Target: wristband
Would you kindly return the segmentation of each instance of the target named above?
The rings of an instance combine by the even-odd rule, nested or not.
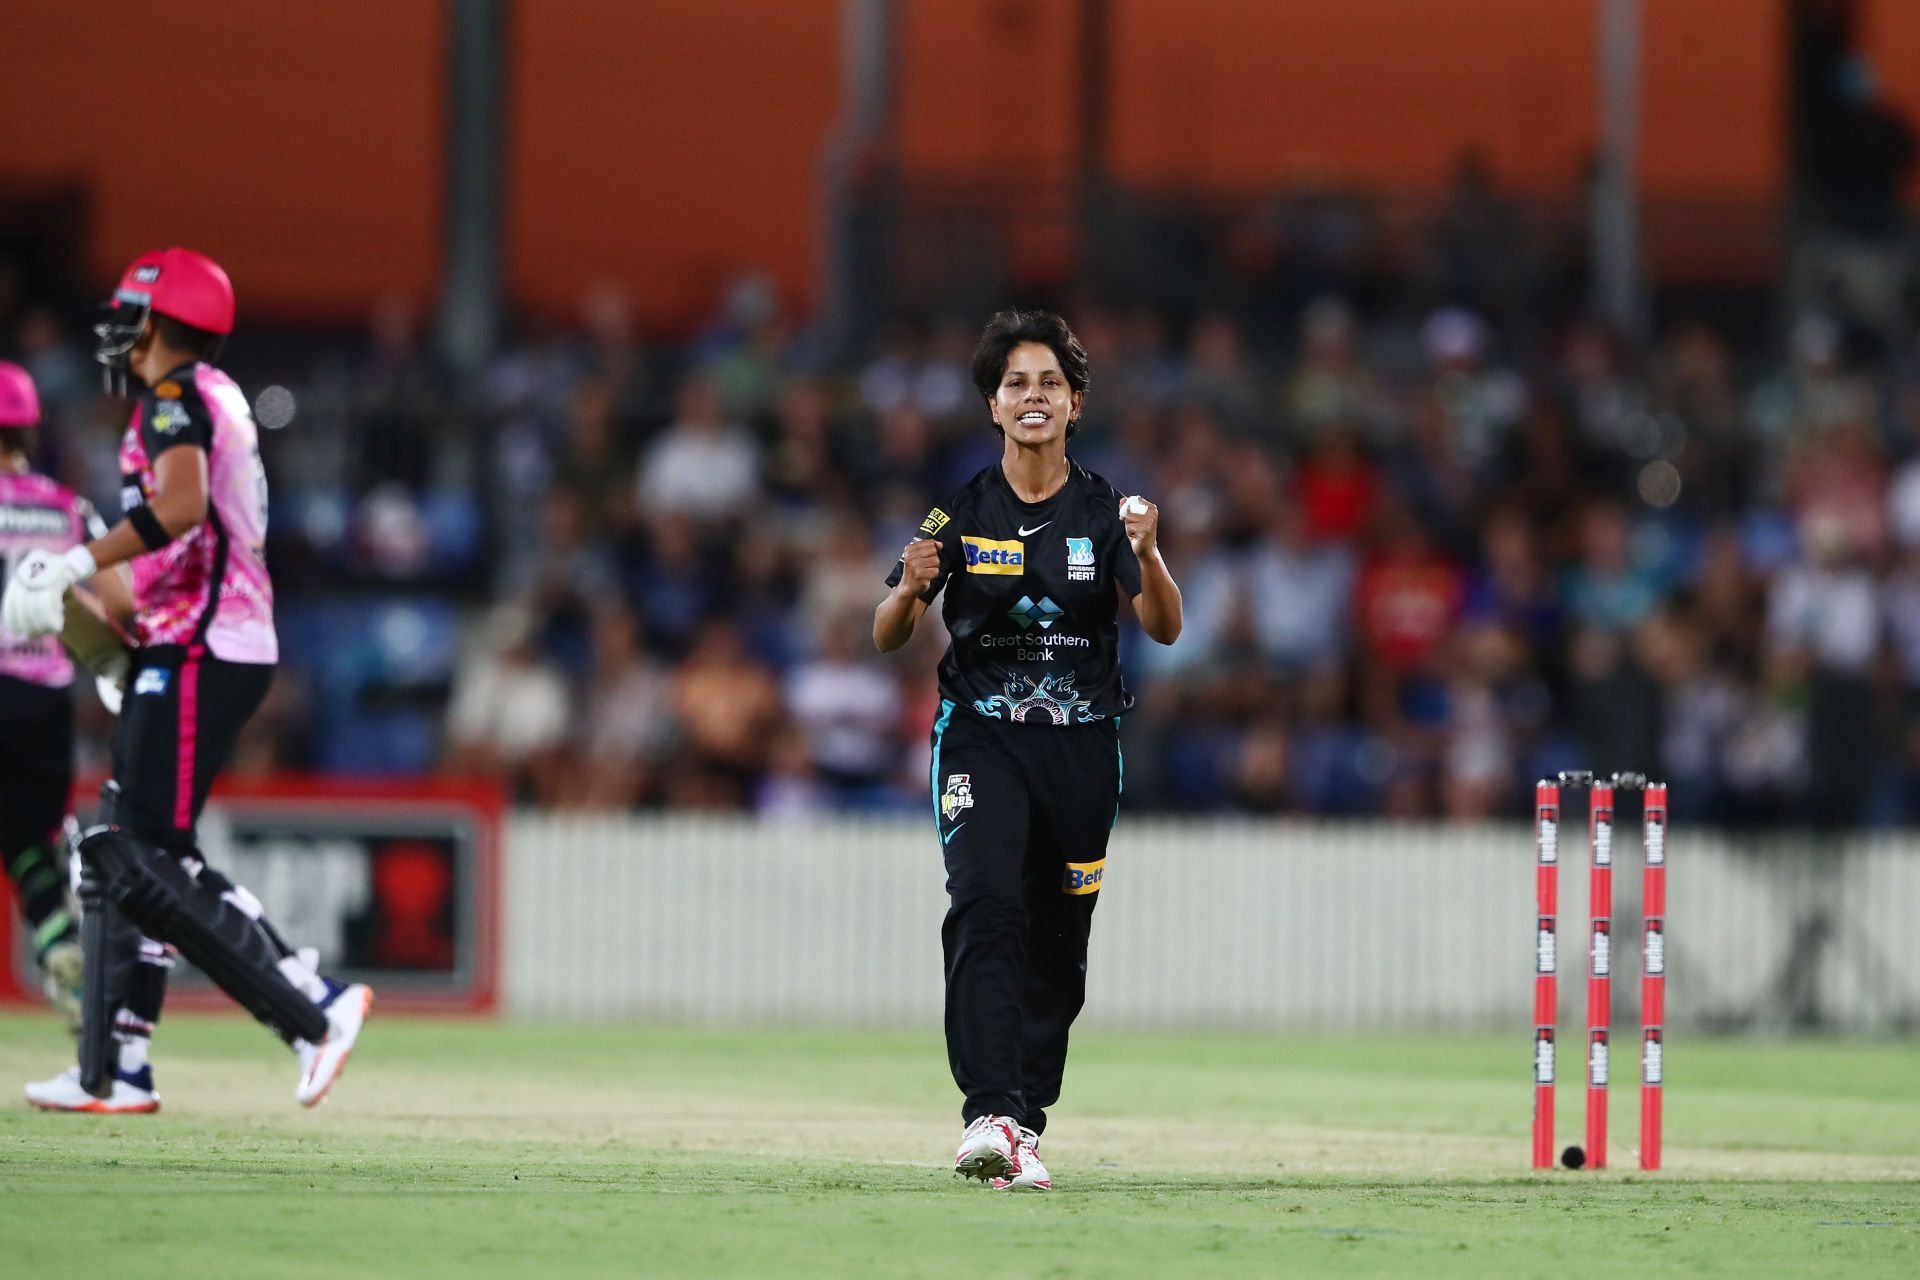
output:
[[[91,577],[98,571],[98,566],[95,558],[84,543],[71,548],[62,555],[61,559],[69,568],[74,582],[82,582]]]
[[[149,551],[160,550],[173,540],[149,506],[139,504],[127,513],[127,520]]]

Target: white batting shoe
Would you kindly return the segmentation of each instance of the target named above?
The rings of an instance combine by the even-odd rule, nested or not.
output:
[[[1011,1118],[1000,1116],[981,1116],[971,1123],[966,1130],[956,1155],[954,1168],[957,1174],[984,1181],[1003,1176],[1010,1176],[1014,1169],[1018,1127]]]
[[[338,990],[325,1006],[329,1027],[328,1035],[317,1045],[301,1041],[297,1047],[302,1069],[296,1092],[296,1102],[310,1108],[322,1101],[344,1068],[373,1002],[374,991],[366,984],[352,984]]]
[[[1049,1173],[1039,1157],[1037,1150],[1039,1136],[1031,1129],[1020,1127],[1015,1152],[1015,1163],[1011,1176],[996,1177],[991,1180],[991,1186],[998,1190],[1024,1190],[1047,1191],[1053,1188]]]
[[[159,1111],[161,1103],[153,1084],[150,1067],[144,1066],[136,1073],[116,1072],[109,1096],[104,1099],[94,1097],[81,1088],[79,1067],[70,1068],[53,1079],[28,1084],[25,1088],[26,1097],[33,1106],[45,1111],[100,1114],[149,1114]]]

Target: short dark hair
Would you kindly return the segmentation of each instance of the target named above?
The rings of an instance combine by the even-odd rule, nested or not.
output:
[[[996,313],[984,328],[972,359],[971,372],[975,387],[983,397],[991,402],[1005,373],[1012,350],[1025,343],[1039,343],[1051,348],[1072,391],[1083,394],[1090,386],[1089,355],[1063,318],[1051,312],[1010,308]],[[1068,435],[1078,429],[1075,423],[1069,423]]]
[[[0,454],[19,454],[31,459],[38,458],[39,427],[0,427]]]
[[[188,324],[169,316],[153,311],[151,321],[157,334],[169,348],[191,355],[195,360],[209,360],[217,353],[223,336]]]

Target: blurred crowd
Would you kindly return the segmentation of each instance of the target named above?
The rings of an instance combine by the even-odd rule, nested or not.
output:
[[[1557,768],[1632,769],[1669,778],[1677,817],[1725,822],[1895,823],[1920,819],[1920,394],[1903,351],[1863,348],[1840,320],[1807,313],[1770,347],[1740,348],[1708,322],[1675,316],[1637,347],[1590,323],[1477,304],[1356,297],[1331,290],[1258,327],[1223,312],[1175,316],[1146,307],[1063,306],[1092,356],[1093,384],[1074,456],[1117,486],[1160,503],[1164,554],[1186,594],[1186,633],[1167,649],[1126,628],[1126,668],[1140,704],[1125,726],[1128,804],[1136,809],[1471,818],[1524,813],[1531,779]],[[384,305],[361,340],[236,337],[226,363],[256,399],[274,497],[271,540],[286,663],[238,767],[399,775],[443,771],[497,774],[528,804],[599,808],[750,809],[772,816],[922,808],[941,626],[887,658],[872,651],[868,624],[892,561],[930,505],[999,453],[966,367],[981,315],[894,322],[850,361],[828,361],[763,279],[731,286],[698,334],[670,344],[644,340],[619,289],[596,289],[572,325],[525,321],[480,379],[449,385],[407,306]],[[115,513],[112,447],[124,411],[101,398],[77,328],[30,307],[8,318],[1,345],[31,368],[50,407],[47,464]],[[87,700],[88,751],[98,764],[105,722]]]

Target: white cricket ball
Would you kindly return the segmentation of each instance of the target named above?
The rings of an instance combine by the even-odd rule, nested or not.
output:
[[[1128,515],[1145,515],[1148,510],[1148,504],[1142,497],[1132,496],[1123,500],[1120,507],[1120,512],[1123,516]]]

